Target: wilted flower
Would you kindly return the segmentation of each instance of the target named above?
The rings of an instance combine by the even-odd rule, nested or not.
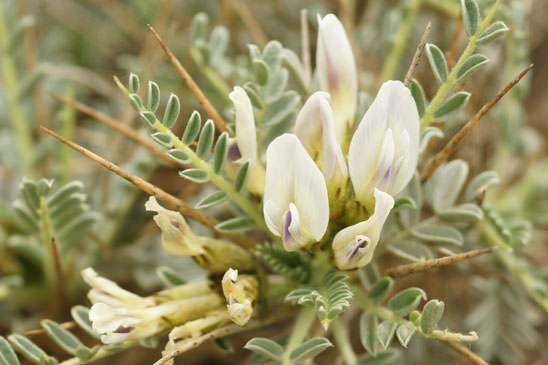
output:
[[[335,183],[338,185],[347,178],[347,170],[346,165],[342,151],[334,130],[335,124],[331,107],[329,94],[325,92],[315,92],[308,99],[298,114],[296,121],[295,133],[300,140],[307,151],[315,160],[319,160],[319,164],[329,187],[331,182]]]
[[[329,14],[323,18],[319,18],[319,29],[317,42],[316,63],[316,70],[319,81],[320,90],[328,92],[331,96],[335,122],[335,132],[338,140],[341,144],[345,143],[347,130],[350,123],[354,117],[356,109],[357,95],[357,73],[356,66],[352,49],[344,28],[336,16],[332,14]]]
[[[267,226],[276,236],[281,236],[285,249],[289,251],[294,251],[311,243],[319,241],[325,233],[329,218],[329,206],[327,190],[323,175],[312,159],[308,154],[297,137],[291,134],[283,134],[270,143],[267,149],[267,163],[263,211]]]
[[[99,277],[93,269],[87,268],[82,273],[83,278],[92,288],[87,296],[93,304],[89,312],[89,318],[92,323],[92,328],[101,335],[101,341],[106,344],[117,343],[133,339],[139,339],[151,336],[170,328],[175,324],[179,324],[201,317],[213,309],[219,309],[223,302],[221,297],[210,288],[207,283],[186,284],[168,289],[149,297],[141,297],[121,288],[115,283],[105,278]]]
[[[169,253],[178,256],[192,256],[199,265],[212,272],[217,273],[222,273],[232,266],[247,271],[252,269],[255,265],[254,259],[248,251],[237,245],[226,240],[213,238],[214,237],[200,236],[194,234],[180,213],[166,209],[159,204],[152,195],[145,204],[145,208],[149,211],[153,211],[157,213],[153,218],[163,233],[161,238],[163,248]]]
[[[238,164],[242,164],[248,161],[250,162],[249,178],[247,180],[247,187],[250,192],[258,195],[262,195],[264,188],[265,171],[260,161],[257,156],[257,141],[255,123],[252,104],[247,94],[243,88],[236,86],[229,96],[234,105],[235,111],[235,139],[229,144],[228,151],[228,159],[234,163]]]
[[[227,307],[229,315],[232,321],[240,326],[244,326],[249,320],[253,312],[253,307],[258,295],[258,282],[253,276],[249,275],[238,276],[238,270],[230,269],[223,275],[222,284],[223,293],[227,302]]]
[[[377,189],[374,190],[375,203],[374,213],[366,220],[351,226],[345,228],[337,233],[334,238],[332,246],[334,253],[336,266],[342,270],[347,270],[361,267],[370,262],[379,239],[382,228],[387,217],[394,204],[394,199],[388,194]]]
[[[351,140],[348,156],[349,172],[357,199],[370,210],[373,204],[373,194],[375,188],[384,191],[393,196],[402,190],[410,180],[416,168],[418,157],[419,133],[419,118],[415,102],[408,88],[398,81],[388,81],[382,85],[377,96],[365,114]]]

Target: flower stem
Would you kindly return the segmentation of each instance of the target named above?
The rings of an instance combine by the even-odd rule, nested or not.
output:
[[[291,365],[290,356],[291,352],[301,344],[307,335],[312,324],[313,324],[315,316],[315,308],[310,306],[304,306],[301,310],[297,316],[293,330],[289,338],[285,352],[282,361],[282,365]]]
[[[478,38],[486,29],[490,24],[501,0],[497,0],[492,7],[489,13],[477,29],[476,33],[469,37],[469,41],[466,47],[444,82],[440,87],[426,109],[424,114],[420,121],[421,131],[429,125],[434,120],[434,116],[436,111],[445,99],[448,94],[457,82],[457,72],[473,53],[477,45],[476,41]]]
[[[357,364],[357,357],[352,347],[348,334],[340,316],[332,322],[331,327],[333,334],[337,347],[343,358],[346,365],[353,365]]]

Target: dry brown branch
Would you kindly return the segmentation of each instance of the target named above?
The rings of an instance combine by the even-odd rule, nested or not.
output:
[[[17,334],[25,336],[29,336],[45,334],[47,332],[43,329],[38,329],[36,330],[31,330],[17,333]],[[64,329],[69,330],[76,327],[76,323],[73,321],[68,321],[70,322],[65,322],[58,325]]]
[[[409,68],[404,79],[404,85],[408,87],[413,77],[415,71],[420,61],[431,27],[431,21],[427,25],[425,30],[418,45]]]
[[[165,203],[185,216],[203,224],[215,232],[235,242],[247,247],[254,247],[256,242],[244,236],[223,233],[218,231],[215,226],[220,222],[214,218],[207,215],[200,211],[189,206],[184,202],[176,197],[168,193],[162,189],[122,169],[118,166],[83,147],[73,142],[42,126],[42,130],[95,162],[128,181],[146,193],[155,197],[159,200]]]
[[[288,318],[292,315],[292,311],[284,311],[279,311],[270,317],[262,321],[257,320],[253,320],[244,326],[239,326],[235,324],[231,324],[214,330],[206,334],[191,340],[184,341],[180,347],[164,356],[152,365],[159,365],[164,364],[170,360],[187,352],[197,347],[206,342],[237,333],[263,327]]]
[[[127,125],[123,124],[112,118],[83,104],[63,97],[53,93],[51,95],[60,102],[70,106],[95,120],[104,124],[137,143],[141,145],[153,154],[162,159],[171,165],[181,168],[188,168],[188,165],[178,163],[169,157],[166,153],[159,150],[151,140],[143,137],[133,129]]]
[[[428,260],[427,261],[392,267],[386,270],[384,274],[394,278],[408,275],[420,272],[432,270],[437,268],[464,261],[485,254],[493,252],[494,248],[486,248],[469,251],[464,253],[452,255],[434,259]]]
[[[439,166],[448,159],[455,150],[458,145],[471,130],[494,105],[514,86],[533,68],[532,64],[525,69],[489,102],[482,107],[451,139],[447,144],[434,158],[425,169],[421,175],[421,181],[424,182],[429,179]]]
[[[163,41],[160,36],[152,26],[148,25],[150,30],[166,54],[169,60],[176,69],[180,76],[202,106],[207,114],[213,121],[219,131],[223,132],[227,130],[225,121],[207,98],[193,79],[180,62]]]
[[[457,342],[445,340],[441,340],[441,341],[466,358],[470,360],[473,364],[478,365],[488,365],[488,363],[463,345]]]
[[[231,0],[231,4],[235,9],[245,26],[248,30],[255,43],[262,48],[266,45],[268,40],[259,24],[253,16],[253,15],[249,10],[248,6],[244,5],[240,0]]]

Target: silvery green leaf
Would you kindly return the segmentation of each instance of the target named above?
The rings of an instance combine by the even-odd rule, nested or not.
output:
[[[442,51],[434,44],[428,43],[426,46],[426,53],[432,70],[437,80],[440,84],[444,83],[447,79],[448,73],[447,63],[444,55]]]
[[[392,322],[388,321],[384,321],[378,325],[377,332],[377,338],[385,351],[390,344],[392,340],[395,333],[395,331],[397,327],[397,323]]]
[[[416,209],[417,205],[414,200],[410,197],[406,196],[403,196],[396,199],[394,205],[392,209],[393,212],[406,209]]]
[[[131,72],[130,71],[128,85],[128,89],[130,93],[138,93],[138,92],[140,88],[140,83],[139,78],[135,73]]]
[[[258,84],[262,85],[263,86],[267,84],[269,77],[269,73],[270,71],[268,65],[263,61],[259,59],[256,59],[252,61],[252,64],[255,78]]]
[[[180,277],[178,273],[175,272],[172,268],[165,266],[160,266],[156,268],[156,273],[157,275],[160,279],[167,287],[171,287],[185,284],[186,282],[185,280]]]
[[[208,181],[209,179],[207,172],[203,170],[194,168],[190,168],[183,171],[179,171],[179,175],[187,179],[196,183],[204,183]]]
[[[160,104],[160,89],[156,82],[152,81],[148,81],[147,100],[147,109],[151,111],[151,112],[155,112],[158,108]]]
[[[423,89],[419,82],[417,80],[413,79],[409,87],[411,92],[411,94],[416,104],[419,117],[422,117],[424,114],[426,102],[426,100]]]
[[[464,28],[469,38],[477,32],[480,17],[479,6],[475,0],[461,0],[461,5]]]
[[[508,31],[509,29],[503,21],[496,21],[487,28],[476,40],[476,44],[485,44],[490,42],[498,38]]]
[[[391,298],[388,304],[388,308],[394,312],[398,316],[402,317],[408,314],[416,308],[419,304],[422,299],[426,300],[427,298],[426,294],[423,289],[415,287],[411,287],[401,291]]]
[[[211,50],[208,45],[206,41],[202,40],[198,40],[194,45],[194,46],[193,50],[197,50],[197,52],[193,52],[192,54],[197,62],[198,64],[209,65],[210,65],[211,59]]]
[[[46,197],[48,195],[52,188],[54,183],[53,179],[41,179],[36,183],[36,187],[38,195],[42,197]]]
[[[451,207],[455,204],[456,200],[459,195],[468,175],[468,164],[462,160],[454,160],[439,167],[435,173],[425,185],[426,198],[436,213]]]
[[[74,193],[83,189],[84,185],[81,181],[71,181],[60,188],[54,193],[50,195],[47,199],[47,204],[50,209],[61,203],[71,196]]]
[[[424,307],[422,312],[421,319],[421,328],[424,333],[428,334],[436,329],[437,325],[443,314],[444,310],[444,303],[438,300],[433,299],[427,302]]]
[[[234,183],[234,187],[236,192],[239,192],[244,186],[248,176],[249,171],[250,161],[246,161],[239,169],[236,176]]]
[[[156,121],[156,117],[154,113],[150,111],[141,111],[139,114],[149,125],[153,127],[155,125]]]
[[[473,178],[469,184],[465,192],[464,197],[465,201],[470,201],[477,198],[491,186],[499,183],[500,181],[498,174],[494,171],[484,171]]]
[[[415,224],[419,221],[420,216],[420,212],[422,205],[422,191],[421,186],[420,179],[417,173],[415,173],[410,181],[403,191],[399,194],[412,198],[416,205],[418,209],[408,209],[398,212],[400,218],[402,222],[406,227],[411,226]]]
[[[99,334],[92,329],[92,323],[89,318],[89,310],[86,306],[78,305],[71,308],[71,315],[74,320],[78,325],[81,328],[91,336],[95,338],[99,338]]]
[[[279,98],[287,85],[289,73],[285,68],[278,68],[275,72],[271,73],[269,80],[264,89],[264,99],[266,104],[270,104]]]
[[[292,80],[296,80],[298,85],[299,85],[304,93],[307,93],[309,86],[309,77],[306,73],[303,67],[299,58],[292,50],[284,48],[282,51],[282,59],[283,63],[287,68],[291,76]]]
[[[282,46],[279,41],[274,40],[268,42],[263,51],[262,56],[263,61],[267,64],[270,70],[275,70],[279,67],[281,60],[281,54]]]
[[[166,127],[171,128],[175,124],[177,119],[180,112],[180,103],[179,99],[176,95],[172,93],[169,98],[167,104],[165,108],[164,114],[162,122]]]
[[[255,60],[256,59],[261,59],[262,57],[260,49],[255,45],[253,44],[248,44],[248,48],[250,56],[251,61]]]
[[[358,365],[390,365],[395,363],[398,358],[400,354],[398,350],[392,349],[388,349],[388,350],[378,353],[376,357],[369,354],[364,355],[359,357],[358,361]]]
[[[483,65],[489,62],[489,59],[485,56],[481,54],[474,54],[464,62],[457,72],[457,83],[459,83],[478,69]]]
[[[223,132],[219,137],[215,145],[213,163],[213,168],[214,172],[218,174],[222,169],[224,165],[226,158],[227,154],[228,134],[227,132]]]
[[[179,163],[183,164],[187,164],[191,163],[191,162],[188,156],[184,151],[176,149],[172,149],[167,152],[167,153],[170,158]]]
[[[36,24],[36,18],[31,15],[23,15],[25,16],[18,15],[15,24],[9,30],[8,35],[9,39],[4,47],[4,52],[13,52],[17,46],[21,45],[21,39],[28,29],[32,27]]]
[[[436,127],[431,126],[427,126],[422,133],[419,146],[419,150],[421,154],[425,151],[429,143],[432,138],[443,138],[444,134],[442,130]]]
[[[416,327],[410,325],[404,324],[400,325],[399,325],[396,331],[396,336],[401,345],[406,348],[408,344],[416,330]]]
[[[301,298],[305,296],[309,296],[312,292],[314,290],[310,289],[304,288],[300,288],[294,290],[287,294],[286,298],[285,296],[285,301],[291,302],[293,303],[297,303],[300,299]]]
[[[374,302],[378,304],[382,303],[389,295],[392,290],[393,286],[393,279],[389,277],[383,277],[376,281],[371,288],[368,293],[368,297]]]
[[[400,258],[414,262],[422,262],[434,258],[433,252],[426,246],[418,242],[409,240],[403,240],[390,243],[387,247],[387,251],[391,253]]]
[[[159,144],[167,148],[172,147],[171,137],[168,134],[160,132],[156,132],[151,135],[152,139]]]
[[[247,231],[255,228],[255,224],[254,220],[248,217],[242,216],[244,217],[238,217],[227,220],[216,225],[215,227],[218,231],[226,233],[239,232]]]
[[[192,44],[199,40],[205,40],[209,19],[206,13],[200,12],[194,16],[191,24],[190,31],[190,38]]]
[[[143,108],[143,104],[141,99],[139,95],[137,94],[129,94],[129,96],[128,96],[132,105],[135,109],[136,111],[140,111],[141,108]]]
[[[188,121],[181,139],[186,145],[190,145],[195,139],[198,135],[201,127],[201,116],[197,111],[193,111]]]
[[[30,209],[21,201],[17,200],[13,203],[12,207],[16,214],[16,216],[23,227],[20,228],[36,232],[41,230],[38,221],[38,217],[35,217],[36,211]]]
[[[53,364],[57,363],[54,358],[49,356],[40,348],[25,336],[15,334],[9,336],[8,339],[11,344],[15,349],[18,352],[31,362],[39,364]]]
[[[67,352],[75,356],[84,361],[89,359],[93,354],[92,350],[85,346],[78,338],[68,331],[64,329],[55,322],[51,320],[46,319],[41,321],[41,324],[44,329],[46,333],[53,341]]]
[[[318,338],[313,338],[306,341],[293,350],[290,354],[290,360],[294,363],[298,363],[303,361],[307,359],[315,357],[328,348],[334,345],[326,338],[320,337],[316,337]]]
[[[480,207],[475,204],[471,203],[466,203],[464,204],[455,206],[438,212],[437,216],[442,219],[449,222],[472,222],[480,220],[483,218],[483,212]]]
[[[411,231],[411,235],[416,238],[427,242],[445,244],[453,244],[459,246],[463,244],[463,237],[461,233],[453,227],[441,225],[431,224],[429,225],[423,226],[416,228]]]
[[[0,360],[2,360],[2,363],[8,365],[19,365],[20,363],[15,353],[10,345],[6,339],[2,336],[0,336]]]
[[[369,354],[375,356],[377,352],[376,346],[377,336],[377,327],[378,321],[377,316],[373,313],[369,313],[363,312],[360,317],[360,339],[363,346]]]
[[[262,121],[265,126],[273,126],[281,122],[296,109],[300,101],[300,96],[296,92],[292,91],[288,91],[283,93],[281,97],[268,107],[264,115]]]
[[[197,209],[204,209],[213,206],[217,205],[227,200],[227,196],[225,192],[221,191],[217,191],[213,193],[204,198],[197,203],[195,207]]]
[[[244,346],[245,349],[249,350],[271,359],[281,361],[282,356],[284,351],[282,347],[277,343],[269,339],[265,338],[253,338],[247,342]]]
[[[210,52],[211,56],[210,61],[212,65],[216,65],[222,57],[226,50],[228,45],[229,37],[229,32],[225,27],[221,26],[217,26],[212,30],[210,38],[208,42],[208,48]]]
[[[28,207],[32,209],[36,210],[40,208],[40,197],[38,193],[36,183],[33,181],[25,177],[23,177],[21,184],[20,183],[19,188]]]
[[[263,101],[257,92],[255,88],[252,87],[253,83],[245,83],[243,87],[251,102],[255,108],[263,110],[265,105]]]
[[[204,160],[209,155],[213,142],[214,135],[215,131],[215,127],[213,121],[209,118],[204,125],[201,132],[196,150],[196,155]]]
[[[57,233],[56,237],[61,244],[60,250],[62,255],[66,254],[77,244],[81,241],[93,224],[98,221],[100,217],[97,212],[84,212],[73,219],[61,229]]]
[[[457,110],[463,107],[467,103],[469,99],[471,94],[468,92],[461,91],[456,93],[447,99],[435,112],[435,117],[438,118]]]

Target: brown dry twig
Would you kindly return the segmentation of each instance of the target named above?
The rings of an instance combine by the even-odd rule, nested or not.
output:
[[[267,44],[268,40],[264,32],[257,21],[253,16],[248,7],[239,0],[231,0],[230,2],[235,9],[245,26],[248,30],[255,43],[262,48]]]
[[[104,124],[130,139],[141,145],[153,154],[172,165],[182,168],[188,168],[188,165],[179,163],[170,158],[165,152],[160,151],[152,141],[142,136],[129,126],[125,125],[110,117],[83,104],[63,97],[54,93],[51,93],[52,97],[64,104],[68,105],[97,121]]]
[[[428,180],[441,164],[446,161],[455,150],[458,145],[471,130],[494,105],[514,86],[533,68],[532,64],[525,69],[489,102],[482,107],[451,139],[447,144],[434,158],[426,168],[421,175],[421,182]]]
[[[80,153],[114,173],[125,179],[146,193],[155,197],[159,200],[167,204],[185,216],[203,224],[215,232],[235,242],[247,247],[254,247],[256,242],[242,235],[227,234],[219,231],[214,227],[220,222],[214,218],[207,215],[200,211],[189,206],[181,200],[145,180],[122,169],[118,166],[83,147],[61,136],[45,127],[41,126],[42,130]]]
[[[427,271],[455,263],[464,261],[485,254],[493,252],[495,248],[485,248],[469,251],[464,253],[447,256],[416,263],[392,267],[385,271],[384,275],[390,276],[394,278],[400,277],[420,272]]]
[[[476,365],[488,365],[488,363],[463,345],[457,342],[445,340],[440,341],[444,343],[450,347],[455,351],[462,355],[466,358],[470,360]]]
[[[24,336],[29,336],[45,334],[47,332],[43,329],[39,329],[35,330],[31,330],[23,332],[17,333],[18,334]],[[70,322],[66,322],[59,324],[60,327],[64,329],[69,330],[76,327],[76,323],[73,321],[68,321]]]
[[[404,79],[404,86],[408,87],[413,77],[415,70],[419,63],[431,28],[431,21],[427,25],[425,30],[418,45],[409,68]]]
[[[221,132],[227,131],[226,123],[213,105],[207,98],[193,79],[180,62],[167,46],[154,28],[150,25],[148,26],[150,30],[166,54],[169,60],[175,68],[180,76],[202,106],[208,116],[212,119],[215,124],[217,129]]]

